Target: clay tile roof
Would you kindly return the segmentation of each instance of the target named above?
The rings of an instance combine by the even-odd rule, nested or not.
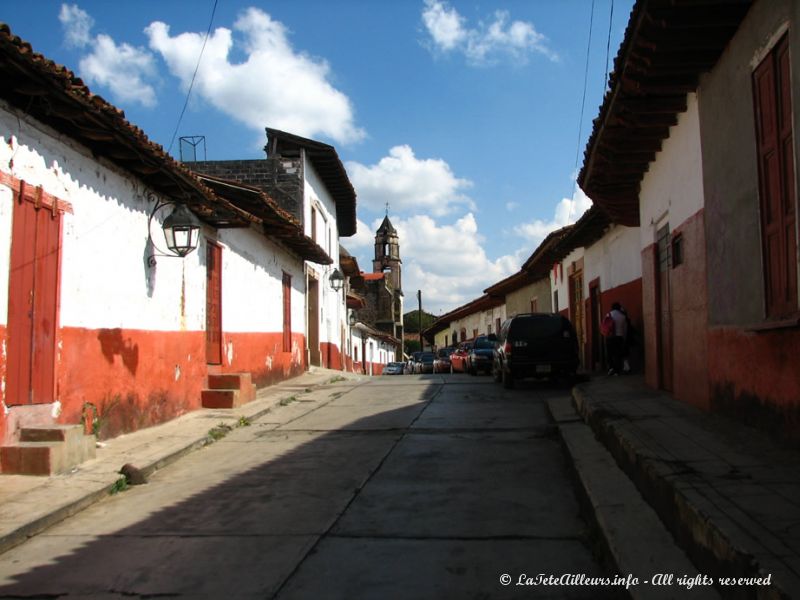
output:
[[[95,156],[103,158],[134,174],[156,192],[168,198],[183,202],[204,221],[216,226],[246,226],[253,217],[218,197],[189,171],[167,154],[161,146],[149,140],[142,130],[127,121],[124,112],[92,92],[72,71],[33,51],[31,45],[13,34],[7,24],[0,23],[0,96],[7,102],[88,148]]]
[[[621,47],[615,60],[607,92],[586,147],[583,165],[578,177],[578,184],[592,200],[603,207],[614,222],[630,226],[639,225],[638,196],[642,179],[677,119],[677,115],[687,109],[686,94],[696,89],[700,75],[713,67],[750,7],[751,0],[638,0],[634,5]]]
[[[385,275],[385,274],[381,272],[379,273],[363,273],[362,276],[366,281],[375,281],[384,279]]]

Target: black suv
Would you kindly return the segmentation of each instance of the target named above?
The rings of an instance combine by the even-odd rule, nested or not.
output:
[[[577,337],[571,322],[560,314],[546,313],[528,313],[514,316],[503,323],[497,339],[492,371],[495,381],[502,382],[505,388],[513,388],[515,379],[530,377],[542,378],[564,376],[573,377],[578,367],[579,359]]]

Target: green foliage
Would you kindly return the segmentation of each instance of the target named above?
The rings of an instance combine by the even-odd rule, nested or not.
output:
[[[215,441],[223,438],[232,430],[231,426],[224,423],[220,423],[220,424],[213,428],[209,430],[208,435]]]
[[[279,401],[280,406],[286,406],[292,403],[293,402],[297,401],[297,396],[294,396],[294,395],[289,397],[283,398]]]
[[[129,486],[127,480],[128,479],[124,476],[117,480],[113,485],[109,491],[109,495],[114,495],[120,492],[127,490]]]
[[[404,350],[406,354],[410,355],[414,352],[420,351],[420,344],[418,340],[405,340],[404,345]]]
[[[420,329],[420,314],[419,310],[414,310],[404,314],[403,319],[404,333],[419,333]],[[426,329],[435,321],[436,317],[432,314],[428,313],[423,310],[421,324],[422,331]]]
[[[237,427],[241,427],[250,426],[251,424],[251,420],[244,416],[242,416],[238,419],[237,423]]]
[[[328,384],[331,384],[343,381],[346,381],[346,378],[338,375],[333,377],[328,381]]]

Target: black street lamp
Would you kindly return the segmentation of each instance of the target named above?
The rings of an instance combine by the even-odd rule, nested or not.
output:
[[[329,278],[329,280],[331,287],[335,292],[339,292],[342,288],[344,284],[344,277],[338,269],[334,269]]]
[[[194,215],[185,205],[181,204],[176,206],[172,213],[166,217],[162,226],[164,233],[167,246],[169,250],[178,256],[183,257],[190,253],[197,248],[199,238],[200,222]]]

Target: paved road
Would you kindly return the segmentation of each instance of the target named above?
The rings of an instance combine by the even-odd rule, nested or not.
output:
[[[526,587],[513,585],[522,574],[603,576],[588,546],[585,522],[581,520],[566,460],[546,410],[545,399],[569,390],[532,383],[507,392],[486,377],[448,375],[385,377],[363,382],[341,382],[300,394],[249,427],[239,427],[222,440],[156,473],[148,485],[134,487],[106,500],[0,556],[0,598],[20,596],[73,597],[298,598],[599,598],[603,589],[583,587]],[[512,585],[500,585],[502,574],[510,574]]]

